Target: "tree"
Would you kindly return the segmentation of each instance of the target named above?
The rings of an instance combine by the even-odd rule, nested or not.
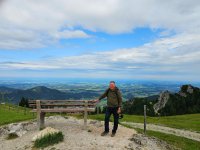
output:
[[[129,114],[143,115],[144,113],[144,105],[146,105],[147,110],[146,114],[147,112],[147,115],[151,116],[155,116],[155,111],[154,113],[153,105],[154,105],[156,101],[154,100],[149,100],[146,98],[136,98],[132,99],[123,103],[123,109],[124,113]]]
[[[22,97],[19,103],[19,106],[25,107],[29,107],[28,100],[27,98]]]

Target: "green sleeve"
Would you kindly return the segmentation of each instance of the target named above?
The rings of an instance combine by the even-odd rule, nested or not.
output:
[[[99,98],[99,100],[103,99],[103,98],[107,97],[107,92],[108,88]]]

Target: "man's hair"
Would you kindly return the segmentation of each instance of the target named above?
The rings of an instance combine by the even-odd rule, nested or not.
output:
[[[110,81],[110,83],[114,83],[115,85],[115,81]]]

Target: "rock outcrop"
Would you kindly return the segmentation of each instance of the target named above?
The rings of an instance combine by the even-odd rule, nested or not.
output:
[[[190,85],[188,85],[187,92],[191,94],[194,92],[194,87],[193,87]]]
[[[165,92],[161,92],[159,96],[158,101],[155,105],[154,103],[153,109],[154,107],[154,112],[157,114],[159,110],[165,107],[165,105],[169,99],[170,97],[170,92],[168,91],[163,91]]]
[[[180,88],[182,89],[178,92],[179,95],[183,97],[187,97],[188,92],[189,94],[193,94],[195,87],[194,87],[190,85],[184,85]]]
[[[179,92],[177,93],[170,93],[169,91],[165,91],[160,94],[157,103],[155,103],[153,107],[155,114],[166,115],[178,115],[190,113],[199,113],[200,111],[200,89],[191,85],[187,84],[189,85],[182,85]]]

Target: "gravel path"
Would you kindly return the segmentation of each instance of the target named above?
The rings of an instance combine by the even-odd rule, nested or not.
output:
[[[115,137],[111,137],[110,134],[104,137],[100,136],[100,135],[104,128],[103,122],[94,120],[88,120],[88,129],[86,130],[83,129],[83,119],[78,119],[71,117],[66,118],[59,116],[52,116],[45,119],[45,125],[52,127],[59,130],[63,132],[64,136],[64,141],[52,146],[46,148],[43,150],[103,150],[156,150],[168,150],[174,148],[162,141],[154,138],[147,137],[141,134],[139,134],[133,129],[127,128],[120,125],[117,133]],[[23,129],[27,131],[24,135],[15,139],[7,140],[6,138],[8,131],[6,131],[7,127],[8,126],[0,127],[0,150],[37,150],[33,148],[33,144],[31,141],[34,135],[35,135],[39,132],[37,129],[36,122],[32,122],[23,122]]]
[[[197,141],[199,141],[200,143],[200,133],[190,131],[186,130],[179,129],[167,127],[151,124],[147,124],[147,128],[146,128],[147,130],[158,131],[163,133],[172,134],[174,135],[183,137]],[[120,123],[124,124],[129,125],[136,128],[144,129],[144,124],[140,123],[123,122]]]

